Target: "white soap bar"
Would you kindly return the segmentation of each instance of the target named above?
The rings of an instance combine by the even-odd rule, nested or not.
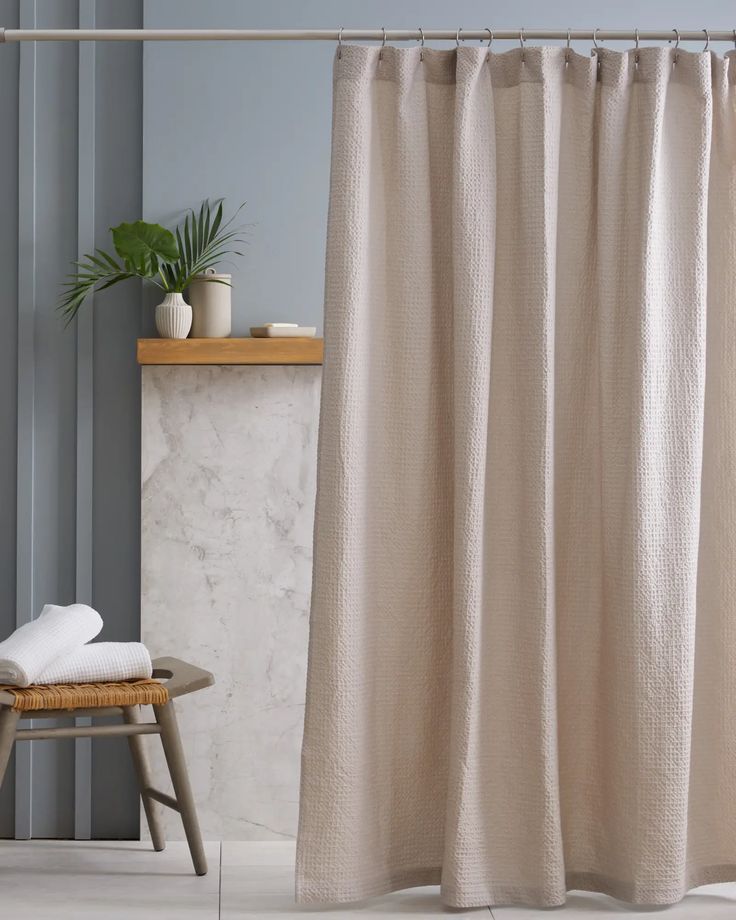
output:
[[[258,338],[313,338],[316,333],[316,327],[305,327],[294,325],[277,325],[273,324],[269,326],[251,327],[251,336]]]
[[[265,323],[263,327],[270,328],[276,328],[274,327],[283,328],[294,328],[298,327],[298,323],[283,323],[279,322],[277,323]]]

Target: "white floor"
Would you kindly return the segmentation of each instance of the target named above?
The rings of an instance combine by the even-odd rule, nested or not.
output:
[[[572,893],[565,908],[542,910],[500,908],[459,911],[442,908],[436,888],[415,889],[357,904],[332,908],[297,908],[293,902],[293,842],[208,843],[206,848],[211,870],[205,878],[194,877],[185,844],[171,842],[164,853],[154,853],[145,842],[99,842],[89,843],[48,841],[16,842],[4,841],[0,843],[0,917],[10,920],[247,920],[287,920],[299,917],[334,919],[361,917],[388,920],[430,918],[443,915],[455,918],[510,920],[600,920],[614,916],[631,920],[653,920],[654,915],[665,920],[729,920],[736,918],[736,884],[708,886],[693,892],[680,904],[666,909],[633,909],[605,897],[580,893]]]

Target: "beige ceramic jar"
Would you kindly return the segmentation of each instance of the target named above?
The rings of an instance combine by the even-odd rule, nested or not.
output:
[[[191,336],[195,338],[215,338],[231,336],[231,275],[217,273],[209,269],[204,275],[200,275],[190,285],[188,290],[190,303],[192,308],[192,323]],[[217,280],[204,280],[205,277]]]

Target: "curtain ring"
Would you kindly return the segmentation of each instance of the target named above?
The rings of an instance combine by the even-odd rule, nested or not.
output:
[[[457,29],[456,34],[456,47],[459,48],[461,39],[460,37],[462,32],[463,31],[461,27]]]
[[[736,28],[732,30],[734,44],[734,48],[736,48]]]
[[[600,79],[602,62],[599,54],[601,47],[598,43],[597,35],[600,30],[599,28],[595,28],[593,32],[593,48],[590,55],[596,58],[596,76],[597,80]]]
[[[424,59],[424,55],[425,39],[423,29],[421,26],[418,30],[421,36],[420,40],[421,44],[420,45],[420,54],[419,58],[421,63]]]
[[[570,59],[571,43],[571,30],[569,27],[567,30],[567,39],[566,46],[565,61],[566,65],[568,64]]]
[[[710,37],[708,29],[704,29],[702,30],[706,37],[706,42],[704,48],[703,47],[703,52],[707,52],[709,49],[710,41]]]
[[[383,37],[381,46],[378,58],[380,62],[383,58],[383,51],[387,40],[386,31],[385,27],[381,27],[382,29]]]
[[[524,63],[525,61],[525,43],[526,41],[524,33],[524,28],[522,27],[519,33],[519,37],[521,52],[521,62]]]
[[[345,27],[340,27],[338,34],[337,57],[339,61],[342,56],[342,35]]]
[[[678,51],[680,44],[680,35],[679,30],[675,28],[673,30],[676,40],[673,59],[673,64],[677,62],[678,58]]]
[[[491,47],[494,37],[493,32],[489,27],[484,30],[487,31],[489,35],[488,43],[487,46],[487,50],[486,61],[490,61],[490,56],[491,52],[490,51]]]
[[[640,59],[640,54],[639,47],[640,43],[639,30],[637,27],[635,30],[635,58],[634,56],[635,65],[638,67]]]

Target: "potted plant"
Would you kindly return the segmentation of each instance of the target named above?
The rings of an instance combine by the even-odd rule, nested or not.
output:
[[[103,290],[130,278],[139,278],[154,284],[164,292],[164,299],[156,308],[156,325],[160,336],[170,338],[186,338],[192,325],[192,309],[183,299],[183,292],[195,278],[211,283],[230,284],[221,275],[205,273],[228,256],[243,254],[232,247],[244,242],[242,227],[233,227],[233,221],[240,210],[223,224],[223,201],[219,200],[212,205],[205,199],[197,215],[192,209],[186,215],[183,223],[172,232],[159,224],[140,220],[111,228],[115,256],[99,249],[74,263],[76,270],[64,284],[59,307],[68,324],[74,317],[86,298],[95,290]]]

